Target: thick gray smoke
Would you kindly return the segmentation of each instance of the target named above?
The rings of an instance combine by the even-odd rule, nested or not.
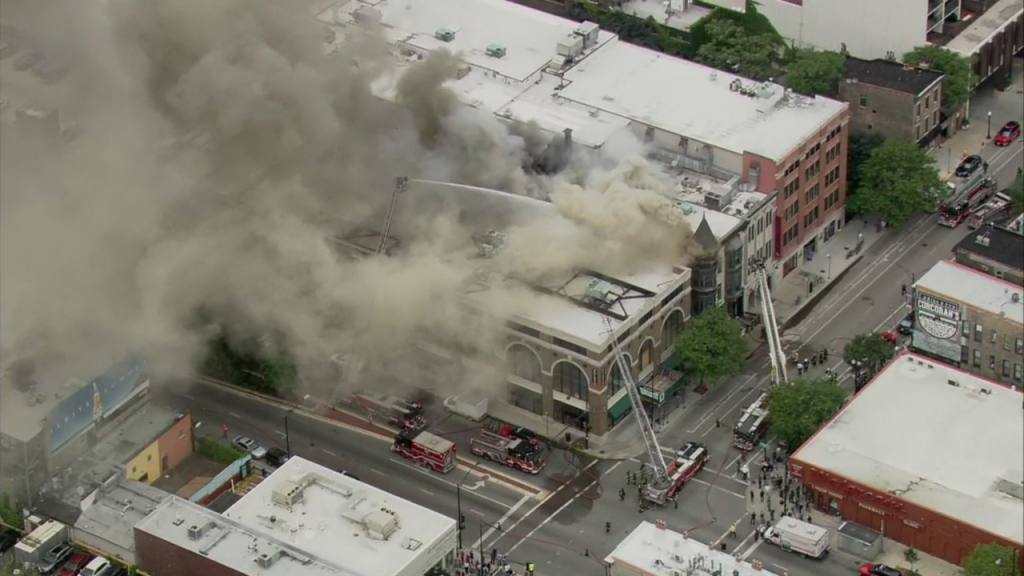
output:
[[[398,366],[416,340],[470,344],[487,357],[499,343],[504,320],[529,306],[536,295],[520,284],[503,282],[467,296],[466,282],[480,265],[470,237],[495,225],[508,230],[509,248],[487,264],[500,275],[534,280],[582,266],[627,273],[649,265],[676,262],[687,250],[691,233],[665,198],[666,182],[642,158],[642,146],[630,140],[600,154],[576,150],[563,173],[547,177],[527,169],[549,140],[535,125],[509,126],[480,111],[459,105],[445,85],[458,70],[457,55],[435,54],[416,64],[399,66],[387,43],[370,31],[353,30],[334,54],[326,56],[321,25],[292,3],[275,0],[114,0],[73,3],[45,26],[74,26],[74,34],[47,29],[51,36],[67,38],[81,58],[73,86],[76,115],[87,132],[73,147],[2,135],[2,339],[6,350],[23,350],[43,340],[70,359],[110,357],[143,347],[167,369],[189,371],[208,333],[194,321],[200,306],[233,316],[219,321],[285,334],[287,345],[305,359],[325,359],[339,352],[352,352],[369,364]],[[331,240],[367,228],[378,229],[396,176],[427,180],[447,180],[551,201],[511,201],[489,191],[436,192],[436,186],[413,183],[401,201],[395,231],[403,243],[390,258],[347,257]],[[396,106],[371,93],[372,82],[398,73]],[[468,297],[481,312],[465,313]]]

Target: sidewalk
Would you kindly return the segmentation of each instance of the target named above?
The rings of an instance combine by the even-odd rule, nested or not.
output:
[[[958,576],[962,573],[960,567],[946,562],[937,558],[918,551],[919,561],[913,567],[917,573],[923,576]],[[904,555],[908,547],[885,537],[882,547],[883,551],[874,561],[875,562],[905,569],[911,568]]]

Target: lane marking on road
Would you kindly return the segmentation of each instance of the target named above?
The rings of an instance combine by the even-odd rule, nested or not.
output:
[[[750,381],[758,377],[761,374],[755,373],[748,377],[741,385],[736,387],[703,415],[699,418],[696,425],[687,431],[688,434],[693,434],[711,418],[717,410],[719,408],[738,394],[748,385]]]
[[[723,487],[719,486],[714,483],[705,481],[694,477],[690,481],[710,487],[735,497],[741,499],[745,500],[746,498],[745,494],[738,493]]]
[[[424,468],[411,465],[401,460],[393,458],[389,458],[390,461],[401,466],[417,472],[449,486],[458,489],[459,485],[457,483],[447,480]],[[504,509],[508,510],[510,507],[508,504],[475,491],[466,491],[465,495],[471,495],[490,502]],[[524,496],[525,499],[529,499],[529,496]]]
[[[741,560],[746,560],[751,555],[763,544],[764,540],[758,540],[744,552],[743,552],[741,556]]]
[[[236,419],[242,420],[241,419],[243,418],[237,414],[233,412],[228,412],[228,415]]]
[[[489,538],[497,531],[496,527],[500,527],[521,507],[531,498],[525,496],[503,515],[493,526],[489,526],[487,531],[474,543],[470,549],[477,549]]]
[[[731,523],[724,533],[708,545],[713,549],[718,548],[718,545],[729,538],[730,530],[733,527],[739,528],[740,523],[751,513],[748,511],[742,514],[738,519]],[[733,556],[753,534],[752,534],[737,544],[737,545],[734,549]]]
[[[385,473],[378,470],[374,468],[369,468],[370,471],[381,475],[386,475]]]
[[[472,514],[474,514],[481,517],[487,517],[483,513],[474,509],[471,508],[467,510]]]
[[[336,457],[337,457],[337,454],[327,449],[322,449],[323,452],[331,456]]]
[[[430,491],[423,488],[420,488],[419,490],[431,496],[435,496],[433,492]]]
[[[580,498],[581,495],[587,492],[600,481],[600,476],[591,481],[585,488],[578,492],[564,504],[554,512],[543,520],[533,529],[506,551],[506,555],[511,555],[518,547],[551,521],[552,519],[556,517],[570,505]],[[605,475],[610,475],[623,461],[619,461],[607,470]]]
[[[274,430],[275,434],[281,437],[282,439],[287,437],[287,435],[283,432],[279,430]]]

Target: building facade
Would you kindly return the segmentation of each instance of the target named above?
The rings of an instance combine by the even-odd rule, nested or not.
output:
[[[193,449],[192,426],[193,422],[190,413],[185,413],[180,415],[175,423],[160,434],[160,436],[129,459],[125,464],[125,474],[127,478],[147,484],[152,484],[162,478],[164,472],[171,470],[192,454]]]
[[[941,130],[941,82],[944,76],[941,72],[908,66],[884,59],[866,60],[848,57],[845,66],[844,78],[839,85],[839,97],[850,104],[853,130],[860,133],[875,133],[890,139],[900,139],[926,144],[935,138]]]
[[[978,271],[1015,284],[1024,287],[1024,235],[1007,228],[996,226],[985,226],[970,234],[958,243],[954,249],[954,258],[957,263]]]

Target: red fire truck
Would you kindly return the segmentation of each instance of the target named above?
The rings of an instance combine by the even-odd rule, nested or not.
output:
[[[971,175],[961,180],[947,184],[951,189],[951,195],[940,205],[939,224],[948,227],[956,227],[965,220],[991,198],[996,188],[995,180],[987,176],[984,171],[977,171]]]
[[[397,434],[392,447],[392,451],[405,458],[412,460],[416,463],[442,473],[446,473],[455,468],[457,463],[456,452],[456,446],[451,442],[429,432],[406,429]]]
[[[1012,203],[1008,195],[1000,192],[979,208],[973,212],[967,220],[967,224],[971,229],[975,229],[979,228],[985,224],[996,220],[1006,215]]]
[[[674,497],[682,489],[683,485],[695,476],[706,464],[709,458],[709,453],[704,445],[694,442],[688,442],[677,451],[675,460],[668,466],[669,485],[658,503],[663,504]],[[649,496],[655,496],[649,491]]]
[[[353,406],[363,408],[372,415],[384,418],[390,424],[403,429],[421,430],[427,427],[427,422],[423,414],[422,404],[406,401],[399,397],[377,392],[362,392],[347,396],[343,400]]]
[[[767,393],[763,393],[757,400],[745,409],[739,421],[735,427],[732,442],[732,446],[744,451],[752,451],[764,437],[767,431],[768,423]]]
[[[497,462],[530,474],[538,474],[546,462],[546,457],[543,451],[535,444],[521,438],[512,438],[483,429],[479,435],[471,440],[471,453],[490,461]]]

